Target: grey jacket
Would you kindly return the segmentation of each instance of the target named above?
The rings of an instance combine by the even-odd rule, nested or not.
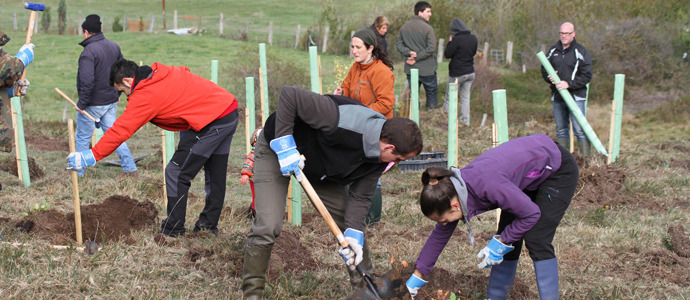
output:
[[[417,53],[416,62],[414,65],[405,64],[404,70],[406,74],[410,74],[410,69],[415,68],[419,69],[419,76],[427,76],[434,75],[437,69],[436,50],[436,37],[433,29],[429,23],[423,18],[419,16],[414,16],[411,20],[406,23],[400,28],[396,43],[396,49],[406,57],[410,57],[410,51],[414,51]]]

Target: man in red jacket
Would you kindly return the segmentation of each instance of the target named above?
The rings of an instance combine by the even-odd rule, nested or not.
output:
[[[68,169],[77,170],[90,166],[110,154],[136,131],[149,121],[162,128],[173,131],[188,131],[180,139],[177,149],[165,170],[167,195],[168,197],[167,218],[162,222],[161,233],[171,236],[184,235],[187,198],[190,182],[203,166],[205,171],[205,189],[207,193],[205,204],[193,231],[207,230],[217,235],[217,226],[224,201],[226,184],[226,170],[230,145],[238,123],[237,101],[233,95],[209,80],[194,74],[186,67],[167,66],[156,62],[151,66],[138,66],[135,62],[123,59],[113,63],[110,72],[110,84],[127,95],[128,104],[124,112],[91,150],[71,153],[68,157]]]

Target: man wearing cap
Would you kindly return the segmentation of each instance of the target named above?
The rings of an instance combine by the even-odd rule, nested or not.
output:
[[[75,135],[76,147],[77,152],[88,150],[90,141],[96,124],[80,112],[85,111],[96,119],[100,119],[101,128],[105,132],[112,126],[116,118],[117,106],[119,99],[119,92],[109,84],[110,69],[112,64],[123,57],[119,46],[114,42],[105,38],[101,30],[101,21],[98,15],[93,14],[88,16],[82,24],[84,40],[79,44],[85,48],[79,58],[79,67],[77,75],[77,87],[79,98],[77,105],[77,127]],[[120,176],[137,176],[138,172],[134,160],[125,142],[115,150],[121,161],[121,165],[124,173]],[[78,171],[79,176],[83,176],[84,169]]]
[[[12,56],[1,48],[11,39],[4,32],[0,31],[0,152],[12,152],[12,142],[14,135],[12,127],[11,110],[11,106],[10,97],[25,95],[29,85],[29,81],[20,79],[25,68],[33,61],[34,55],[34,44],[24,44],[15,56]],[[0,183],[0,191],[3,187]]]

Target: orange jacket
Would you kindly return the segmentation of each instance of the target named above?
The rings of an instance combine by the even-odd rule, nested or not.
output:
[[[343,96],[349,97],[358,101],[370,108],[382,114],[388,119],[393,118],[393,109],[395,104],[394,83],[394,74],[381,60],[375,59],[372,63],[366,64],[362,64],[355,62],[352,66],[347,76],[341,86],[343,90]]]
[[[190,72],[189,68],[182,66],[168,66],[155,62],[151,67],[153,72],[151,77],[140,81],[127,99],[128,103],[124,112],[105,133],[101,140],[91,149],[96,160],[100,160],[113,152],[120,144],[128,139],[140,128],[149,121],[162,128],[173,131],[179,131],[191,129],[199,131],[227,111],[231,112],[237,108],[237,101],[232,94],[209,80]]]

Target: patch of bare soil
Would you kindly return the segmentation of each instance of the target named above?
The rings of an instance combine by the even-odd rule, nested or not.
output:
[[[81,205],[82,232],[83,240],[91,240],[100,244],[110,241],[121,241],[129,244],[133,243],[131,233],[136,230],[140,230],[155,224],[158,212],[154,204],[149,201],[141,202],[126,196],[114,195],[104,200],[102,204]],[[16,223],[15,226],[28,232],[30,236],[47,240],[54,244],[69,244],[76,240],[74,216],[73,212],[64,213],[52,210],[34,212]]]
[[[36,162],[33,157],[28,157],[28,163],[30,178],[33,179],[38,179],[42,178],[45,174],[42,168]],[[9,160],[3,161],[0,165],[0,169],[13,175],[18,177],[18,167],[13,155]]]
[[[669,242],[672,249],[675,253],[682,257],[686,258],[690,258],[690,233],[686,232],[684,226],[680,224],[673,224],[668,227],[668,233],[670,237]]]
[[[284,229],[281,234],[277,239],[272,252],[270,266],[267,275],[268,282],[275,282],[279,277],[281,273],[287,273],[299,276],[304,271],[311,271],[319,269],[320,265],[313,257],[311,250],[302,245],[297,235]]]
[[[69,141],[67,137],[61,138],[51,138],[44,135],[32,135],[25,132],[25,141],[27,145],[27,148],[36,149],[44,151],[59,151],[63,152],[67,154],[69,151]]]
[[[579,180],[575,195],[570,207],[580,208],[581,207],[595,207],[612,206],[624,204],[641,204],[631,197],[619,193],[627,176],[627,174],[625,170],[614,165],[590,165],[586,162],[580,163],[578,158],[578,164],[580,167]]]

